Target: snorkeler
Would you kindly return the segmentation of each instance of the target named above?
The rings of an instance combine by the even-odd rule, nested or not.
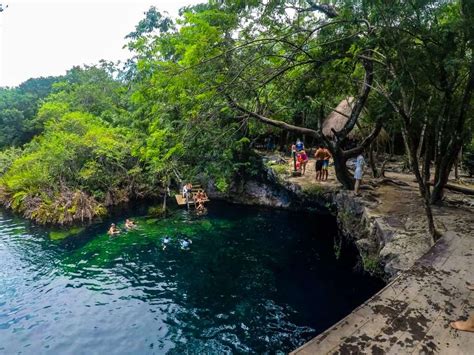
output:
[[[189,250],[190,244],[192,244],[192,242],[189,238],[185,238],[180,240],[181,249],[184,250]]]
[[[162,242],[163,246],[163,250],[164,250],[168,247],[167,246],[170,242],[170,238],[167,236],[166,235]]]
[[[108,231],[108,234],[111,236],[120,234],[121,231],[118,229],[114,223],[112,223]]]

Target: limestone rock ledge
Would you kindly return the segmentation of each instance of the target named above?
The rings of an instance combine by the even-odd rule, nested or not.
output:
[[[380,198],[377,192],[365,191],[362,197],[357,197],[350,191],[341,190],[338,186],[324,186],[314,185],[309,189],[280,178],[271,169],[267,169],[258,179],[249,180],[233,184],[227,193],[220,193],[211,182],[206,186],[211,199],[224,199],[234,203],[264,206],[297,210],[311,208],[326,213],[336,214],[341,233],[354,242],[359,251],[363,267],[367,271],[378,274],[388,281],[401,271],[407,270],[433,246],[425,223],[424,216],[417,213],[404,215],[377,208],[382,203],[389,203],[384,197]],[[398,196],[402,196],[403,191],[397,191]]]
[[[365,197],[357,197],[348,191],[341,191],[333,195],[340,231],[346,236],[353,239],[359,251],[365,269],[369,271],[375,271],[379,268],[383,269],[382,276],[386,279],[392,279],[401,271],[407,270],[433,246],[430,237],[423,219],[401,218],[396,215],[376,213],[377,202],[372,200],[369,195]]]

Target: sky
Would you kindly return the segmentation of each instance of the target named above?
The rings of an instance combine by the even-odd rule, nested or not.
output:
[[[0,4],[9,5],[0,15],[0,86],[15,86],[30,78],[63,74],[74,65],[91,64],[97,63],[102,59],[114,61],[123,60],[130,56],[129,50],[121,48],[126,44],[125,36],[133,30],[150,6],[155,6],[161,12],[167,11],[172,17],[176,16],[180,7],[203,2],[203,0],[63,0],[0,0]]]

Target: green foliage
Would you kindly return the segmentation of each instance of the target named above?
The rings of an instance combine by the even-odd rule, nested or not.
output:
[[[154,217],[162,217],[166,216],[167,212],[167,210],[164,210],[162,206],[154,206],[148,208],[148,215]]]
[[[49,232],[49,236],[51,240],[61,240],[66,238],[75,236],[81,233],[84,229],[83,227],[74,227],[64,230],[54,230]]]
[[[369,273],[373,275],[383,275],[379,261],[376,256],[372,255],[362,255],[362,265],[364,270]]]
[[[269,166],[278,176],[282,176],[284,177],[289,175],[289,171],[290,169],[287,164],[272,164]]]
[[[0,88],[0,127],[3,127],[0,131],[0,149],[10,145],[19,146],[27,142],[36,134],[42,131],[42,127],[35,124],[35,116],[42,99],[43,99],[51,92],[52,84],[60,79],[53,77],[46,78],[30,79],[20,85],[16,88]]]
[[[216,180],[215,184],[217,188],[220,192],[225,192],[228,190],[229,186],[228,182],[226,181],[224,177],[220,177]]]
[[[21,156],[22,150],[13,146],[2,151],[0,151],[0,177],[8,170],[16,159]]]
[[[398,135],[403,126],[391,103],[401,101],[402,94],[412,98],[412,135],[418,139],[427,116],[430,120],[431,138],[443,150],[469,138],[473,128],[465,129],[465,122],[472,122],[472,112],[467,110],[465,118],[459,119],[472,57],[472,22],[467,21],[473,9],[463,1],[446,2],[418,0],[412,2],[356,1],[337,0],[322,9],[307,11],[288,11],[288,7],[309,7],[309,1],[214,1],[182,9],[177,19],[171,19],[152,7],[126,39],[133,57],[121,71],[112,63],[103,61],[94,66],[74,67],[61,77],[32,79],[13,89],[0,89],[0,149],[10,146],[23,146],[22,150],[6,149],[0,153],[0,199],[5,204],[41,222],[71,223],[87,215],[87,219],[104,213],[106,207],[136,198],[153,196],[169,186],[176,171],[189,181],[213,181],[220,191],[225,191],[251,176],[258,176],[262,169],[260,158],[253,153],[252,145],[260,136],[277,130],[236,111],[231,103],[236,102],[261,115],[318,131],[321,119],[345,97],[358,95],[365,75],[364,62],[371,55],[375,69],[374,87],[365,104],[364,118],[358,123],[360,140],[370,132],[378,118],[383,117],[385,131]],[[287,166],[271,166],[280,175],[286,174]],[[316,186],[308,194],[318,196],[323,192]]]
[[[313,184],[306,186],[303,191],[306,195],[317,198],[322,196],[325,192],[324,186],[323,186],[319,184]]]
[[[128,171],[133,169],[138,164],[137,159],[132,156],[130,148],[131,144],[129,132],[122,128],[111,127],[93,115],[79,112],[66,113],[59,121],[48,121],[44,134],[27,145],[22,155],[14,160],[7,172],[3,175],[1,182],[11,198],[7,202],[12,208],[29,215],[38,222],[45,223],[53,220],[61,224],[70,223],[77,219],[89,219],[104,212],[102,205],[110,205],[125,201],[129,198],[132,181]],[[84,195],[75,193],[73,191],[82,191]],[[78,208],[83,211],[78,214]],[[83,213],[85,208],[88,213]]]
[[[474,174],[474,137],[471,141],[470,144],[466,145],[465,149],[463,153],[463,166],[468,174],[470,175],[468,176],[473,176]]]

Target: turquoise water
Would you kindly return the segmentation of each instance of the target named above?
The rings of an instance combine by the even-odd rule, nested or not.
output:
[[[287,352],[307,341],[344,316],[383,286],[382,282],[353,270],[356,261],[354,251],[344,246],[335,252],[334,242],[337,232],[334,218],[310,213],[300,213],[212,203],[206,216],[198,217],[183,210],[177,210],[166,220],[147,218],[139,208],[83,230],[75,230],[69,238],[60,233],[35,226],[4,211],[0,213],[0,353],[42,354],[182,354],[267,353]],[[105,233],[110,222],[116,222],[122,228],[125,217],[134,216],[140,227],[135,230],[110,239]],[[182,250],[178,241],[186,236],[192,240],[190,250]],[[170,244],[164,251],[162,241],[166,234],[172,239]]]

